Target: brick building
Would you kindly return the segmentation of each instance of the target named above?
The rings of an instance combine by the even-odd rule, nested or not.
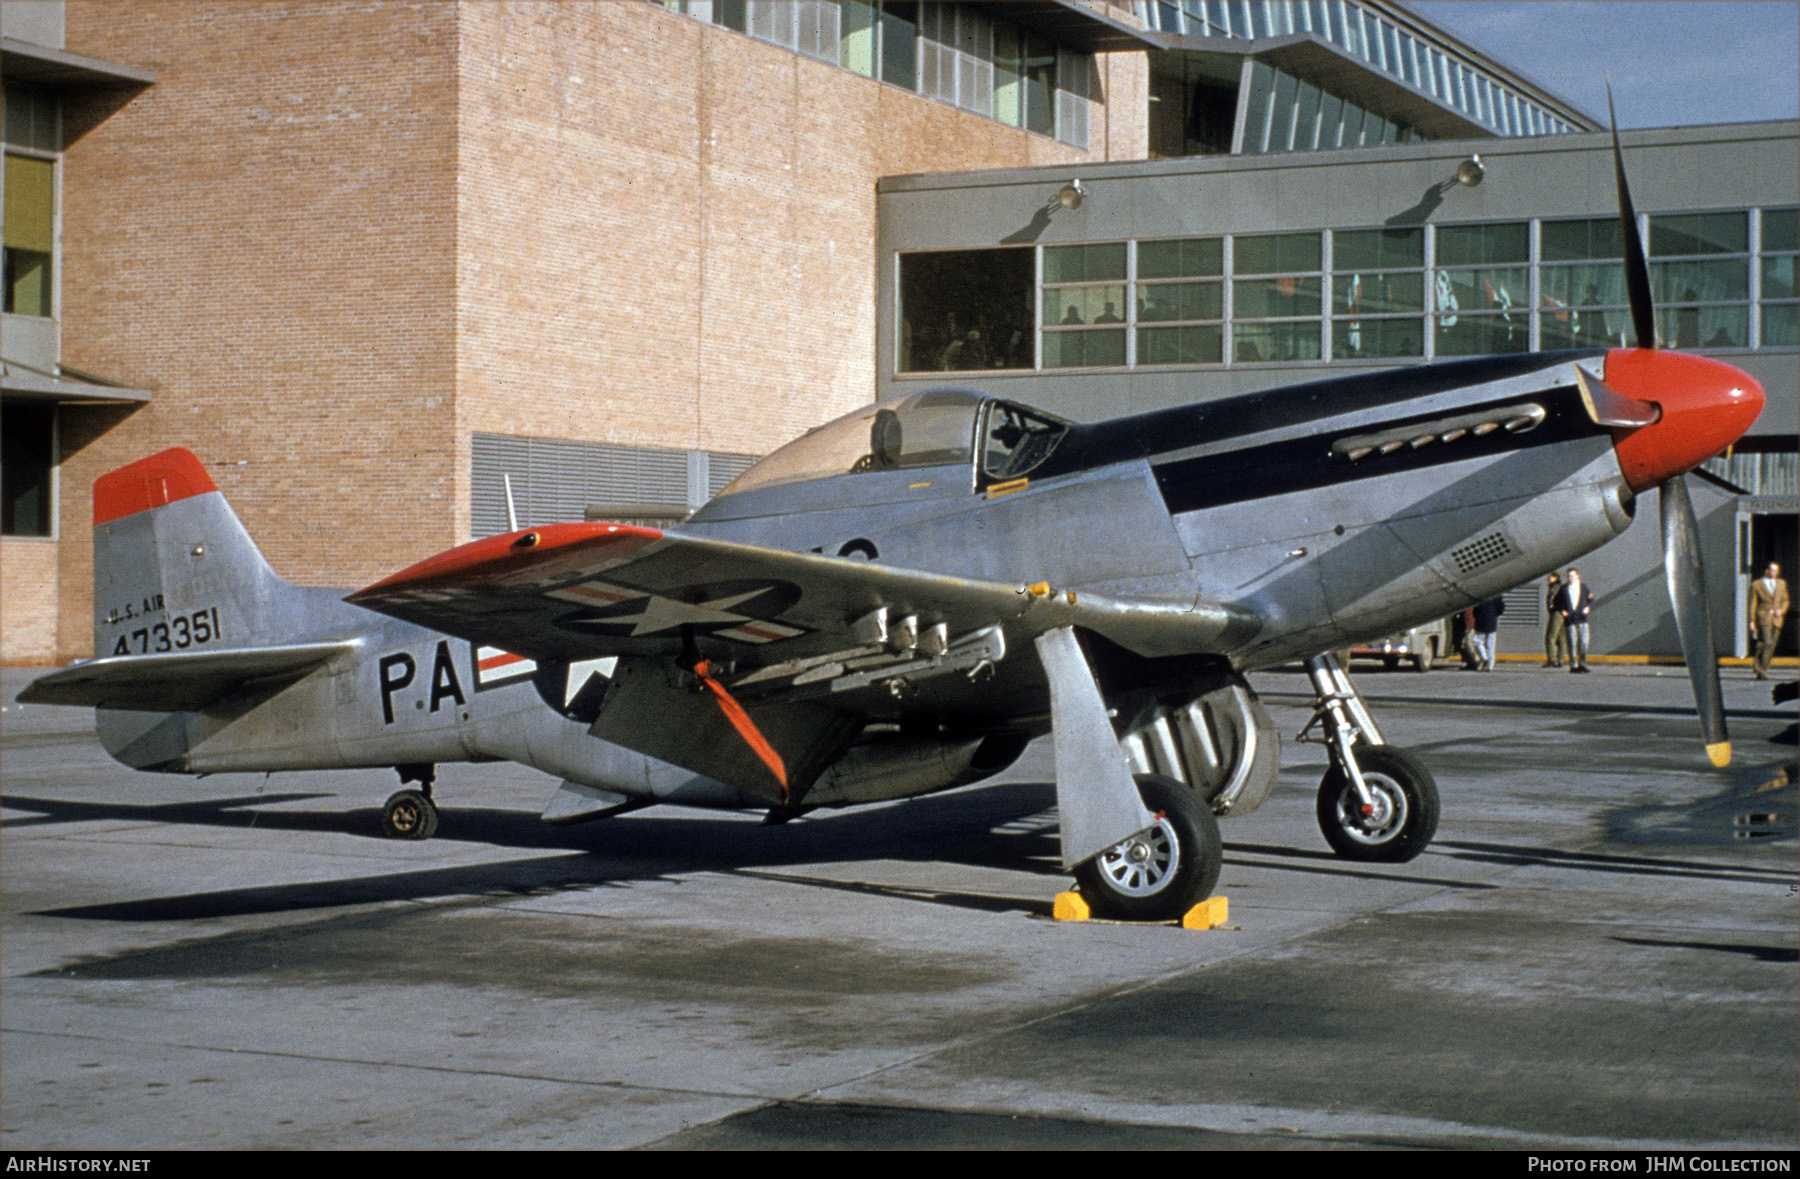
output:
[[[470,536],[473,438],[571,441],[637,451],[687,467],[718,455],[711,484],[797,433],[869,399],[874,385],[874,181],[886,173],[1142,157],[1145,62],[1123,20],[1078,10],[1054,38],[1068,72],[1091,69],[1092,85],[1050,81],[1063,128],[1014,126],[720,23],[646,3],[8,4],[5,8],[9,132],[38,104],[50,125],[33,155],[28,133],[8,134],[9,207],[23,208],[38,155],[52,172],[53,276],[40,306],[7,304],[9,503],[19,517],[0,544],[6,661],[53,662],[88,653],[92,606],[87,488],[98,473],[162,447],[185,444],[201,456],[281,574],[302,583],[358,585]],[[42,492],[21,491],[37,435],[48,441]],[[9,261],[32,256],[9,215]]]

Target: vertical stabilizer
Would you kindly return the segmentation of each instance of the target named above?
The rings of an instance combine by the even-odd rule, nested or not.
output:
[[[159,653],[268,643],[281,638],[276,616],[276,600],[293,590],[274,573],[197,457],[185,448],[172,448],[103,475],[94,485],[95,652],[98,656]]]

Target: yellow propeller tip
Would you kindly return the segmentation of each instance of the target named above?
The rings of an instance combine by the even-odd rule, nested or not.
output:
[[[1728,741],[1706,745],[1706,752],[1713,766],[1721,768],[1728,766],[1731,760],[1731,746]]]

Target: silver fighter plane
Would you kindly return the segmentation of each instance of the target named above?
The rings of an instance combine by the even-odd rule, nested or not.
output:
[[[1742,436],[1764,404],[1758,383],[1730,365],[1655,348],[1649,279],[1620,165],[1619,189],[1637,348],[1486,358],[1326,380],[1085,425],[968,389],[932,389],[868,406],[771,453],[676,530],[590,522],[550,524],[467,543],[354,593],[291,586],[274,575],[194,455],[171,449],[106,475],[95,485],[96,659],[38,678],[21,701],[95,705],[105,748],[134,768],[189,773],[395,766],[403,783],[383,812],[391,835],[424,838],[436,827],[432,768],[439,762],[509,758],[564,780],[546,819],[582,820],[654,803],[766,809],[772,818],[947,789],[998,772],[1039,735],[1052,737],[1063,861],[1097,909],[1126,917],[1172,918],[1211,893],[1221,866],[1216,818],[1254,810],[1276,779],[1278,741],[1245,673],[1295,659],[1307,662],[1331,764],[1317,795],[1320,827],[1335,852],[1352,860],[1407,861],[1435,834],[1439,803],[1432,775],[1408,752],[1389,746],[1329,652],[1451,613],[1573,562],[1627,528],[1642,493],[1657,488],[1671,594],[1713,762],[1729,759],[1694,519],[1682,475]]]

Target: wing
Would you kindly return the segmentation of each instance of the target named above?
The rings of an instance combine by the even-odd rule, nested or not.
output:
[[[1056,737],[1064,860],[1076,863],[1150,823],[1113,736],[1106,708],[1073,635],[1081,627],[1146,657],[1225,651],[1251,638],[1261,626],[1257,617],[1227,604],[1127,601],[1041,584],[1006,584],[621,525],[558,524],[481,540],[428,560],[349,597],[352,603],[546,662],[618,655],[617,675],[590,733],[789,806],[875,722],[918,718],[967,731],[1049,718]]]
[[[36,679],[19,694],[20,702],[159,712],[202,711],[229,697],[270,695],[302,678],[320,664],[358,649],[356,640],[261,647],[257,648],[105,657],[81,662]]]
[[[1006,584],[616,524],[570,522],[479,540],[427,560],[350,596],[349,601],[402,619],[544,661],[617,656],[672,656],[692,651],[735,666],[746,686],[776,682],[791,668],[801,684],[829,679],[818,669],[882,655],[942,660],[984,632],[1012,645],[1060,626],[1084,627],[1146,657],[1226,650],[1248,639],[1261,625],[1254,614],[1224,604],[1129,601],[1050,586]]]

